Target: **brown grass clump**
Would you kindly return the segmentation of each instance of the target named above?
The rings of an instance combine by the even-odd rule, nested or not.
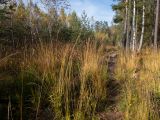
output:
[[[155,97],[155,95],[160,92],[159,91],[160,82],[159,81],[159,74],[160,66],[159,62],[160,58],[160,54],[159,53],[155,54],[156,53],[148,52],[150,53],[145,53],[137,55],[120,54],[119,61],[118,61],[116,73],[117,73],[117,79],[124,82],[123,83],[123,92],[122,96],[123,100],[120,103],[120,107],[125,113],[125,119],[128,120],[132,119],[135,120],[145,120],[149,119],[153,120],[157,120],[159,119],[159,115],[157,109],[157,102],[155,102]],[[156,96],[157,97],[159,97],[160,96]]]
[[[41,45],[36,48],[33,56],[26,60],[25,64],[27,65],[27,69],[33,71],[37,71],[34,74],[39,78],[40,78],[42,86],[41,86],[39,91],[40,93],[38,100],[37,110],[37,114],[39,113],[40,105],[43,99],[43,96],[47,95],[50,102],[50,106],[54,115],[54,119],[65,119],[69,120],[70,118],[74,118],[75,120],[79,120],[87,118],[87,119],[96,118],[96,110],[98,102],[105,98],[106,96],[105,84],[107,81],[106,65],[105,65],[100,62],[103,58],[103,51],[102,47],[98,47],[96,43],[89,42],[83,47],[83,51],[75,47],[75,45],[67,44],[62,47],[58,48],[53,48],[53,46],[47,45]]]

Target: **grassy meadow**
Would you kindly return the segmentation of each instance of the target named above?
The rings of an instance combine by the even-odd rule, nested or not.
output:
[[[6,107],[4,114],[8,111],[7,116],[12,118],[21,119],[24,117],[28,119],[38,119],[49,116],[48,120],[49,119],[80,119],[86,119],[97,118],[97,112],[101,110],[104,106],[103,102],[106,101],[106,92],[105,85],[107,81],[107,59],[104,59],[105,55],[103,48],[104,47],[98,46],[94,43],[89,42],[80,49],[70,44],[53,46],[41,44],[36,46],[35,48],[28,51],[25,51],[22,53],[17,52],[17,53],[9,55],[1,59],[1,90],[5,91],[0,93],[3,98],[9,101],[4,107]]]
[[[1,117],[5,119],[15,119],[26,120],[30,119],[37,120],[49,120],[53,119],[58,120],[97,120],[104,119],[113,120],[111,119],[122,120],[159,120],[160,94],[159,69],[160,71],[160,53],[155,53],[148,50],[144,52],[136,54],[129,54],[116,50],[119,48],[110,48],[88,40],[83,46],[79,47],[74,44],[62,44],[60,43],[56,45],[48,44],[40,44],[28,50],[24,50],[23,52],[15,52],[2,57],[0,63],[0,76],[1,102],[4,104],[0,104]],[[108,70],[114,66],[107,63],[116,61],[112,73]],[[113,54],[118,56],[112,58]]]

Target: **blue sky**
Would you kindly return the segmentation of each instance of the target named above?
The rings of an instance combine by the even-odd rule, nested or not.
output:
[[[114,4],[113,0],[68,0],[71,6],[69,9],[69,12],[76,11],[76,14],[77,12],[78,16],[81,16],[83,11],[84,11],[84,9],[87,14],[89,18],[94,17],[94,20],[105,21],[107,21],[109,25],[111,25],[114,14],[114,12],[112,10],[112,5]],[[33,0],[34,2],[39,3],[40,3],[40,0]],[[40,4],[39,4],[41,7],[43,10],[43,6]],[[27,0],[23,0],[26,2],[27,2]]]
[[[88,17],[92,17],[93,16],[95,20],[106,21],[107,21],[110,26],[114,15],[114,12],[112,10],[112,6],[110,5],[114,4],[113,0],[70,0],[71,7],[71,11],[75,10],[80,17],[83,11],[84,10],[85,10],[88,16]]]

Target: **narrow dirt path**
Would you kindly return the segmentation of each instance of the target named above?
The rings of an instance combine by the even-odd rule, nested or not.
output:
[[[108,81],[106,86],[107,88],[107,103],[106,107],[109,109],[105,112],[100,113],[99,116],[100,120],[123,120],[123,113],[118,111],[117,105],[119,101],[120,97],[121,85],[118,81],[119,80],[116,80],[114,76],[115,76],[115,70],[117,62],[117,58],[118,56],[117,52],[112,52],[111,54],[110,52],[108,63]]]

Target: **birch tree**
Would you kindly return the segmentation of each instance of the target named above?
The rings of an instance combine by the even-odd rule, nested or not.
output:
[[[142,22],[142,28],[140,40],[138,51],[140,52],[140,51],[142,47],[144,35],[144,31],[145,25],[144,27],[145,23],[145,5],[144,0],[143,1],[143,9]]]
[[[135,45],[136,41],[136,28],[135,24],[136,14],[136,1],[134,0],[133,3],[133,14],[132,27],[133,36],[132,41],[132,51],[135,51],[135,49],[136,43]]]
[[[159,19],[159,3],[160,1],[158,0],[157,0],[156,11],[156,17],[155,22],[155,26],[154,39],[154,50],[158,51],[157,50],[157,46],[158,32],[158,25],[159,21],[158,23]]]

